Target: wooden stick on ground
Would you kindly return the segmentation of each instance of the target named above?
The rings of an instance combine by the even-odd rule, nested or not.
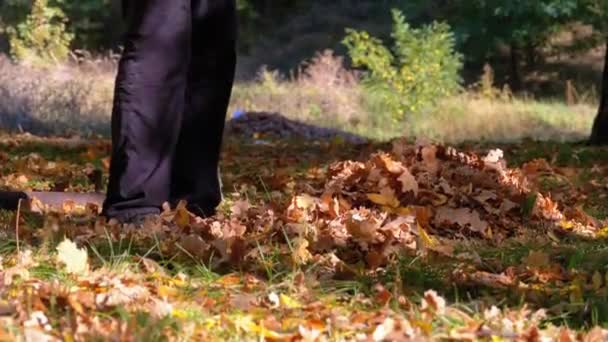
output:
[[[19,199],[17,205],[17,211],[15,217],[15,226],[16,238],[16,242],[17,254],[20,255],[20,249],[19,230],[19,226],[21,207],[22,199]]]

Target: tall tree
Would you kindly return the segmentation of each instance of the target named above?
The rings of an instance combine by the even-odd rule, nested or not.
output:
[[[498,43],[510,48],[510,64],[509,68],[511,85],[516,89],[522,84],[520,68],[524,61],[529,65],[534,65],[538,59],[538,48],[544,46],[553,33],[561,29],[564,24],[571,21],[578,8],[577,0],[512,0],[508,1],[500,0],[455,0],[441,5],[445,8],[438,14],[433,12],[432,16],[445,20],[454,28],[462,47],[470,61],[482,62],[496,54]],[[409,7],[406,12],[411,11],[413,7],[431,8],[434,2],[426,0],[409,1]]]
[[[600,102],[597,115],[594,122],[589,142],[592,144],[599,144],[604,145],[608,144],[608,1],[604,0],[582,0],[582,7],[581,18],[594,27],[595,32],[604,43],[607,49],[602,80],[602,88]]]

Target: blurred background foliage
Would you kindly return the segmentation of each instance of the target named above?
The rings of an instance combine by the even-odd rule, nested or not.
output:
[[[328,116],[327,111],[335,111],[356,127],[381,125],[380,121],[398,121],[411,115],[411,125],[417,125],[433,115],[440,117],[436,110],[437,102],[461,94],[474,94],[492,100],[517,98],[526,101],[530,98],[562,101],[568,104],[585,102],[595,108],[607,95],[600,92],[608,29],[608,0],[339,0],[237,0],[240,21],[238,82],[234,104],[242,108],[260,108],[281,102],[280,111],[288,109],[298,113],[291,115],[314,120]],[[82,64],[102,56],[118,56],[124,26],[120,0],[0,0],[0,52],[9,55],[14,63],[22,65],[48,65],[75,61]],[[459,100],[442,106],[457,105],[465,108],[456,112],[473,112],[481,106],[463,106]],[[317,71],[309,65],[311,61],[319,63]],[[374,113],[368,118],[354,112]],[[6,91],[15,92],[12,80]],[[297,94],[290,87],[299,86]]]
[[[568,25],[583,23],[593,25],[595,34],[578,41],[578,48],[587,48],[600,40],[608,22],[605,18],[607,2],[603,0],[540,0],[536,1],[518,0],[509,1],[493,0],[375,0],[338,0],[329,4],[321,0],[237,0],[240,19],[240,50],[243,55],[255,55],[256,51],[266,51],[267,59],[264,63],[285,71],[292,69],[318,51],[330,48],[342,54],[347,51],[341,43],[345,28],[368,31],[383,40],[391,38],[392,24],[391,9],[401,10],[410,25],[417,26],[435,21],[448,23],[453,33],[457,50],[464,53],[465,64],[475,66],[477,71],[487,62],[502,55],[505,49],[510,51],[508,74],[510,83],[518,89],[521,85],[521,66],[533,67],[548,55],[541,52],[554,35]],[[2,0],[0,4],[0,49],[17,57],[25,55],[14,51],[28,48],[42,53],[47,48],[51,39],[73,51],[85,50],[94,53],[118,48],[123,25],[120,0]],[[44,21],[47,32],[41,33],[39,27]],[[43,7],[45,11],[34,11]]]

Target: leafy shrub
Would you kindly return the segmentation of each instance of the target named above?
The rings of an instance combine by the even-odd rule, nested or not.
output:
[[[63,11],[59,7],[50,6],[47,0],[34,0],[30,13],[25,20],[9,30],[11,54],[16,60],[34,64],[46,64],[51,61],[56,62],[65,60],[69,54],[70,43],[74,36],[67,32],[65,24],[66,17]]]
[[[416,113],[433,106],[438,99],[453,94],[459,90],[461,81],[460,74],[462,67],[462,56],[455,51],[455,40],[448,25],[436,22],[419,28],[414,28],[409,25],[400,11],[393,9],[393,31],[391,36],[395,44],[390,48],[385,46],[382,41],[366,32],[347,29],[347,35],[343,42],[348,49],[350,56],[355,67],[363,67],[368,69],[364,82],[374,92],[378,92],[391,112],[398,119],[409,113]]]

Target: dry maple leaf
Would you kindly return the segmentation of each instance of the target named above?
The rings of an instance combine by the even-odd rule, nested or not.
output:
[[[400,216],[384,225],[381,229],[384,232],[389,233],[392,237],[398,241],[403,241],[410,237],[411,230],[415,223],[415,216],[411,215]]]
[[[174,222],[181,228],[185,228],[190,225],[190,214],[186,207],[187,205],[185,201],[180,201],[177,206],[175,210]]]
[[[372,242],[377,239],[378,235],[378,231],[380,227],[380,221],[374,218],[368,210],[360,209],[362,210],[355,210],[351,212],[346,221],[346,226],[347,230],[352,236],[356,240],[363,242]]]
[[[181,247],[191,255],[198,258],[202,258],[206,257],[209,253],[211,246],[198,235],[191,234],[189,235],[184,235],[180,237],[179,244]]]
[[[401,192],[406,193],[410,191],[414,193],[414,195],[417,195],[419,190],[419,185],[416,179],[410,172],[407,168],[404,168],[404,169],[403,173],[399,176],[398,181],[401,183],[402,187]]]
[[[377,194],[367,194],[367,198],[372,202],[379,205],[384,206],[391,208],[396,208],[400,206],[400,203],[398,199],[395,195],[392,191],[383,191],[383,193]]]
[[[295,265],[304,265],[310,261],[313,257],[309,250],[308,251],[309,243],[306,239],[300,237],[293,240],[292,243],[293,246],[292,259]]]
[[[396,174],[397,175],[402,173],[405,168],[402,163],[394,160],[386,153],[382,153],[375,155],[372,159],[379,167],[383,167],[387,171],[392,174]]]
[[[320,212],[327,213],[333,219],[339,216],[340,212],[340,204],[337,198],[334,198],[332,192],[325,192],[321,197],[321,201],[319,205]]]
[[[557,202],[552,201],[550,197],[546,197],[539,193],[536,198],[536,201],[532,213],[538,217],[553,221],[561,221],[563,218],[563,214],[559,211]]]
[[[309,328],[302,325],[301,324],[298,328],[298,332],[303,342],[313,342],[318,341],[321,336],[322,332],[322,330],[318,330],[313,328]]]
[[[214,260],[214,263],[219,265],[225,262],[229,262],[233,264],[237,264],[242,261],[242,260],[247,253],[247,245],[245,241],[241,238],[236,237],[232,237],[227,239],[217,239],[211,243],[216,249],[220,253],[221,259],[217,260]]]
[[[376,327],[371,337],[373,341],[382,341],[386,340],[388,336],[392,334],[395,329],[396,324],[394,319],[390,317],[387,317],[382,323]]]
[[[304,221],[308,220],[312,210],[317,206],[318,199],[311,196],[307,194],[301,194],[303,195],[293,197],[292,201],[290,205],[287,210],[287,216],[292,220],[297,222]]]
[[[441,167],[440,161],[437,158],[437,154],[438,150],[437,146],[431,145],[429,146],[425,146],[420,149],[421,154],[423,163],[422,164],[424,169],[430,173],[436,175],[439,171]]]
[[[494,149],[494,150],[489,151],[487,155],[482,160],[486,163],[499,163],[504,157],[504,153],[502,150],[498,149]]]
[[[421,309],[424,311],[429,311],[435,314],[442,315],[445,313],[446,306],[446,302],[444,298],[438,295],[436,291],[432,290],[424,292],[424,297],[421,304]]]
[[[126,286],[120,280],[116,279],[110,282],[112,287],[105,293],[99,293],[96,295],[95,302],[99,308],[103,308],[121,306],[133,303],[137,301],[148,299],[151,294],[147,288],[140,285]]]
[[[67,238],[57,246],[57,259],[64,264],[68,273],[75,274],[83,274],[87,272],[89,267],[88,262],[88,255],[86,249],[79,249],[75,243]]]
[[[489,226],[489,224],[481,219],[479,213],[469,208],[463,208],[455,209],[447,207],[441,207],[436,210],[435,220],[436,224],[440,225],[445,223],[452,224],[456,224],[463,228],[467,228],[474,232],[485,233]]]
[[[251,206],[248,200],[239,200],[237,202],[236,200],[232,206],[231,211],[236,217],[242,218],[246,218],[247,216],[248,211]]]

